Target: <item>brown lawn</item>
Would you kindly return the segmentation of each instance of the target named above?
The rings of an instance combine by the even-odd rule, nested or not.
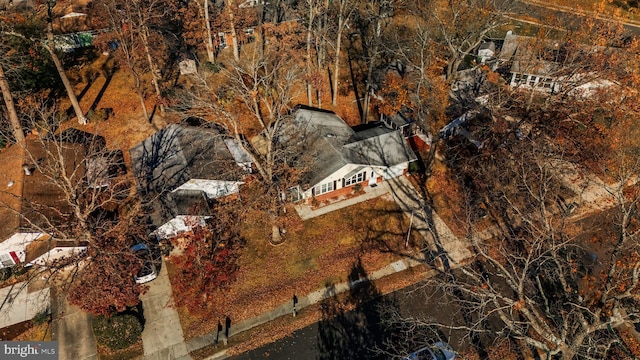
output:
[[[213,331],[219,322],[227,315],[235,322],[257,316],[292,299],[293,295],[303,296],[327,285],[346,281],[350,270],[360,260],[367,274],[401,258],[383,249],[387,248],[402,251],[409,222],[391,200],[381,197],[306,221],[301,230],[288,232],[285,244],[272,246],[265,235],[264,224],[257,222],[245,224],[243,234],[247,241],[240,259],[240,269],[234,285],[228,290],[213,289],[200,309],[178,308],[186,339],[191,338]],[[170,279],[175,270],[169,262],[168,267]],[[417,232],[412,232],[413,240],[419,242]]]

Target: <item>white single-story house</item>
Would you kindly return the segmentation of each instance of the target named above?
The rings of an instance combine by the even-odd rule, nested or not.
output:
[[[300,106],[295,110],[293,123],[296,130],[304,134],[309,144],[313,147],[314,159],[306,172],[300,185],[290,190],[291,199],[295,201],[303,199],[320,199],[347,194],[357,187],[376,186],[377,183],[405,174],[409,168],[409,164],[417,159],[400,131],[390,129],[384,126],[379,126],[356,132],[334,113],[329,111]]]
[[[507,80],[511,87],[556,93],[565,90],[571,95],[581,97],[590,97],[596,90],[616,85],[612,82],[598,77],[598,74],[581,69],[564,69],[561,61],[563,50],[562,44],[548,40],[542,40],[526,36],[517,35],[510,31],[506,35],[498,59],[501,64],[509,64],[509,76]],[[582,48],[586,56],[604,51],[605,47]]]

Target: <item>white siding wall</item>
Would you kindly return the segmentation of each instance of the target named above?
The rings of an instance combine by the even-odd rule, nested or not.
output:
[[[25,252],[27,245],[45,234],[42,233],[16,233],[9,238],[1,242],[0,243],[0,260],[13,257],[9,254],[13,251],[20,261],[20,262],[24,262],[26,257]],[[14,265],[4,265],[0,262],[0,268]]]
[[[35,265],[44,266],[49,264],[54,261],[62,258],[71,256],[82,253],[86,251],[86,247],[82,246],[76,247],[57,247],[52,249],[48,252],[33,260],[27,265]]]
[[[408,163],[403,163],[389,168],[381,166],[365,166],[356,173],[367,172],[365,181],[368,181],[372,176],[376,178],[381,176],[385,179],[389,179],[401,175],[408,166]],[[314,185],[315,186],[335,181],[336,183],[335,191],[342,188],[342,179],[349,173],[358,168],[364,165],[351,164],[347,164],[320,182]],[[304,198],[312,198],[312,187],[304,192]]]

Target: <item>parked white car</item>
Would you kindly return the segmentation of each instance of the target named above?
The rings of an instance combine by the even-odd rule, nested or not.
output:
[[[155,279],[158,274],[157,269],[154,263],[152,258],[151,253],[147,245],[143,243],[139,243],[131,247],[131,249],[137,257],[138,256],[143,262],[143,266],[139,272],[134,276],[137,284],[143,284],[151,281]]]

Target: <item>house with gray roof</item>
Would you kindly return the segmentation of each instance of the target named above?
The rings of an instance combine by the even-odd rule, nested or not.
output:
[[[239,192],[239,188],[246,173],[251,171],[252,160],[237,142],[219,129],[176,124],[172,124],[150,136],[130,150],[133,172],[136,179],[138,191],[148,208],[154,229],[162,228],[162,234],[172,234],[176,232],[166,227],[176,223],[178,228],[183,228],[184,224],[180,221],[185,215],[198,216],[207,216],[210,203]]]
[[[0,216],[3,220],[3,225],[0,229],[0,268],[18,266],[47,266],[57,260],[83,253],[86,249],[86,243],[81,239],[61,239],[57,237],[72,226],[73,210],[62,187],[53,180],[58,175],[58,171],[63,170],[76,191],[80,193],[98,191],[109,186],[110,179],[115,176],[112,172],[122,168],[124,164],[120,153],[105,150],[106,141],[101,136],[74,129],[70,129],[43,139],[28,138],[24,146],[14,145],[0,150]],[[64,163],[65,169],[57,168]]]
[[[618,85],[602,77],[597,71],[590,70],[588,65],[591,61],[585,61],[583,66],[573,67],[566,65],[567,47],[573,47],[578,56],[586,60],[595,55],[615,53],[617,49],[600,46],[591,46],[569,43],[561,43],[554,40],[518,35],[508,30],[501,50],[497,57],[499,66],[508,68],[508,76],[507,81],[511,87],[555,93],[566,91],[570,95],[583,98],[589,98],[594,92]]]
[[[310,199],[322,199],[337,196],[351,192],[354,187],[376,186],[377,183],[402,175],[408,171],[409,163],[417,159],[400,131],[381,126],[373,127],[357,132],[333,112],[303,106],[299,106],[294,112],[293,125],[297,130],[304,133],[306,141],[312,149],[308,149],[314,154],[314,159],[302,177],[300,185],[290,191],[293,200]]]

